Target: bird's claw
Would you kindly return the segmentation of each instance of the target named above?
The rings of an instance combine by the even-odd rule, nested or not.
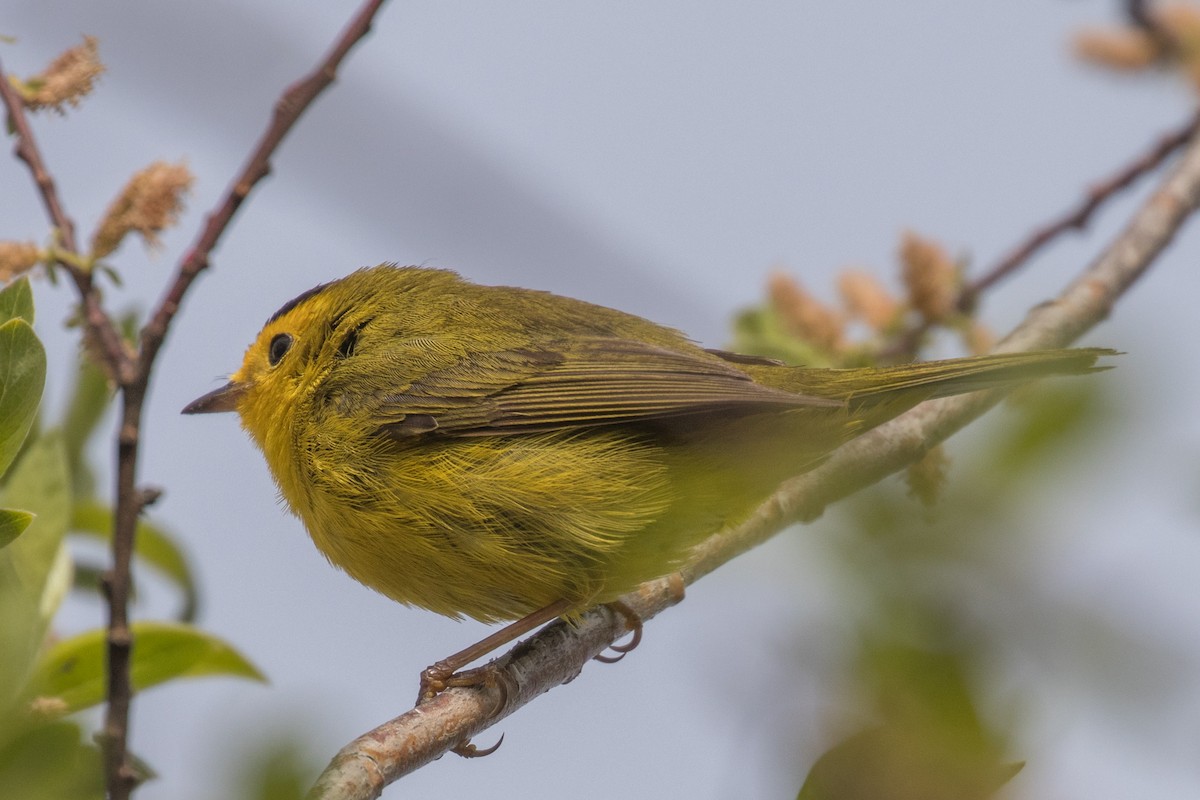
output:
[[[622,644],[613,644],[608,647],[618,655],[612,656],[598,654],[592,659],[608,664],[616,663],[620,661],[641,643],[643,632],[643,624],[641,619],[635,611],[623,602],[615,601],[607,604],[608,607],[623,617],[631,631],[632,635],[629,641]]]
[[[452,752],[464,758],[481,758],[490,755],[500,748],[504,740],[504,734],[502,734],[496,743],[490,747],[483,749],[479,748],[469,740],[463,742],[450,749]]]

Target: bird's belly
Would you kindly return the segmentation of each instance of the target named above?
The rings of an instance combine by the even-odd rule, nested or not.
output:
[[[443,445],[361,459],[356,474],[315,475],[303,497],[287,498],[324,556],[357,580],[395,600],[454,617],[468,616],[485,621],[513,619],[565,599],[577,610],[612,597],[672,568],[682,551],[665,529],[674,497],[666,464],[654,451],[614,432],[590,437],[531,436],[453,440]]]

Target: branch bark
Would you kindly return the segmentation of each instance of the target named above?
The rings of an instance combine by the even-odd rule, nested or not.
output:
[[[601,652],[625,631],[624,619],[606,607],[591,609],[575,627],[557,621],[503,655],[496,663],[504,687],[453,688],[354,740],[335,756],[307,796],[312,800],[359,800],[379,797],[384,787],[484,730],[539,695],[576,676],[591,657]],[[745,523],[709,538],[697,548],[690,563],[680,574],[687,585],[779,532],[786,524],[817,519],[828,505],[903,468],[1000,401],[1005,393],[994,391],[928,402],[842,447],[823,465],[782,485]],[[1180,162],[1105,251],[1052,301],[1037,306],[996,348],[1002,352],[1063,347],[1106,318],[1116,301],[1139,279],[1171,241],[1188,216],[1200,208],[1200,139],[1192,135]],[[678,600],[680,595],[668,577],[644,585],[623,599],[645,622]]]

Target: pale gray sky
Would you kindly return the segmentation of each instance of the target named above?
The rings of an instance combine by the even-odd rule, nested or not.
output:
[[[985,264],[1188,115],[1194,100],[1180,85],[1099,76],[1070,60],[1065,43],[1078,25],[1109,20],[1118,3],[1088,0],[845,2],[394,2],[278,156],[274,174],[251,198],[187,302],[162,356],[148,409],[142,479],[167,489],[155,512],[188,544],[205,593],[204,625],[235,643],[271,676],[270,687],[220,679],[181,683],[138,698],[133,747],[163,774],[139,796],[191,800],[221,795],[211,781],[280,712],[322,755],[409,706],[420,668],[479,637],[482,628],[394,605],[328,567],[296,521],[279,509],[265,464],[231,417],[182,418],[177,410],[233,370],[265,318],[286,299],[315,284],[382,260],[453,267],[474,280],[548,289],[633,311],[720,346],[733,311],[758,299],[768,270],[783,264],[828,297],[837,268],[851,262],[890,275],[899,231],[910,226]],[[1200,788],[1200,664],[1196,482],[1200,439],[1194,349],[1200,234],[1190,229],[1088,342],[1128,350],[1116,374],[1123,432],[1090,472],[1066,474],[1053,534],[1033,558],[1050,591],[1168,641],[1179,659],[1167,701],[1132,720],[1071,690],[1076,663],[1068,654],[1045,669],[1020,789],[1033,797],[1194,797]],[[792,797],[815,752],[827,674],[789,675],[782,704],[777,663],[796,645],[771,624],[833,641],[833,579],[801,530],[782,537],[696,585],[683,605],[653,622],[641,647],[617,667],[588,666],[583,677],[504,722],[505,748],[480,762],[443,758],[384,796]],[[36,124],[70,209],[85,233],[129,174],[154,158],[185,158],[199,179],[184,223],[157,258],[129,246],[117,257],[127,288],[109,292],[114,305],[146,308],[259,131],[283,85],[311,67],[355,5],[267,0],[188,3],[16,0],[0,22],[6,68],[31,73],[85,32],[99,37],[109,72],[80,112]],[[1119,226],[1137,195],[1113,203],[1087,237],[1068,237],[988,298],[983,318],[1002,331],[1079,269]],[[46,225],[21,165],[0,159],[0,238],[40,236]],[[57,329],[71,296],[40,284],[39,328],[52,349],[51,403],[61,401],[71,340]],[[95,625],[99,607],[80,605],[66,617],[69,625]],[[1149,674],[1132,658],[1112,667],[1135,686]],[[147,613],[165,613],[168,599],[152,593]]]

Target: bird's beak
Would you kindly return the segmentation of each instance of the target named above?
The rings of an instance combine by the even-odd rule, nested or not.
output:
[[[231,381],[225,385],[196,399],[183,408],[181,414],[187,414],[213,413],[235,411],[239,400],[248,388],[246,383]]]

